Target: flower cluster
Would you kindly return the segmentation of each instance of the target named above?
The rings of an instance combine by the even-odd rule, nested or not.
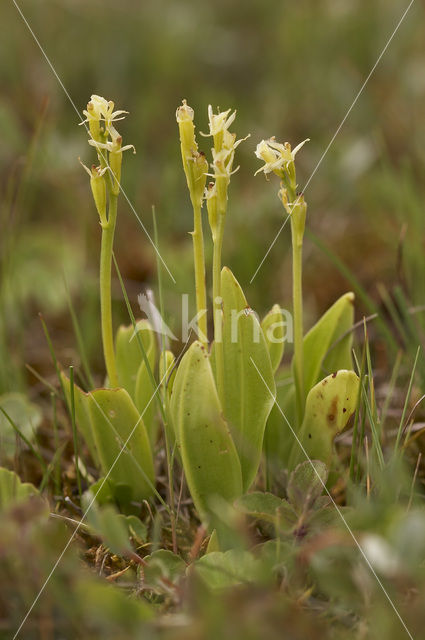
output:
[[[230,110],[214,113],[211,104],[208,108],[209,133],[200,135],[213,138],[211,173],[208,172],[209,166],[204,153],[198,151],[198,145],[196,141],[193,110],[184,99],[176,112],[176,118],[179,128],[183,165],[193,206],[197,208],[201,208],[204,198],[206,201],[210,226],[215,241],[224,220],[227,207],[227,192],[231,176],[239,167],[233,169],[235,151],[239,144],[247,138],[236,140],[236,134],[230,132],[229,128],[236,118],[236,112]],[[206,180],[207,176],[213,179],[206,187]]]
[[[214,178],[214,182],[210,182],[205,192],[209,221],[214,240],[219,232],[218,227],[222,225],[227,207],[227,192],[230,181],[231,175],[237,171],[239,167],[233,168],[235,151],[239,144],[248,137],[238,140],[236,138],[236,134],[229,131],[229,127],[234,121],[236,117],[236,111],[231,112],[232,109],[214,114],[211,104],[208,108],[209,126],[209,134],[202,134],[211,136],[213,140],[212,156],[213,160],[211,167],[213,171],[209,176]]]
[[[122,146],[122,137],[114,126],[114,122],[123,119],[128,112],[123,110],[114,111],[115,106],[113,101],[108,101],[102,97],[96,95],[92,95],[87,107],[83,112],[87,119],[80,124],[88,124],[90,136],[89,144],[96,149],[99,161],[99,165],[98,169],[103,171],[102,177],[105,169],[110,169],[112,180],[111,190],[114,195],[118,195],[120,188],[122,157],[123,152],[132,148],[135,154],[135,149],[133,145]]]
[[[307,207],[302,193],[297,195],[297,188],[295,164],[295,157],[297,153],[309,139],[305,140],[296,146],[293,150],[289,142],[279,143],[273,137],[267,140],[262,140],[257,146],[255,155],[266,164],[255,173],[263,172],[267,176],[271,173],[275,173],[281,180],[281,187],[278,193],[279,198],[284,206],[286,212],[291,219],[291,226],[295,243],[302,246],[305,224]]]

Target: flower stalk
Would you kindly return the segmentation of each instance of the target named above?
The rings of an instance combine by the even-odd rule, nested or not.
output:
[[[193,110],[184,99],[182,105],[177,109],[176,116],[180,136],[182,160],[193,210],[194,222],[194,229],[191,233],[193,242],[195,282],[198,332],[198,338],[204,344],[208,344],[207,329],[207,307],[204,244],[202,221],[202,212],[203,196],[208,166],[204,153],[198,151],[193,120],[194,116]]]
[[[100,288],[101,322],[103,349],[106,368],[110,386],[115,387],[119,386],[117,371],[116,366],[114,340],[112,316],[111,287],[111,275],[113,246],[117,214],[117,206],[118,196],[110,192],[108,219],[107,224],[102,226],[101,250],[100,259]]]
[[[302,194],[297,194],[295,159],[296,154],[308,140],[304,140],[292,150],[291,146],[287,141],[283,144],[276,142],[274,137],[270,139],[261,141],[257,146],[256,156],[266,163],[256,173],[263,171],[266,176],[273,171],[281,180],[281,186],[278,195],[291,221],[292,257],[292,278],[294,341],[294,365],[297,418],[299,427],[301,423],[304,409],[305,397],[304,368],[303,337],[304,339],[303,324],[302,266],[302,254],[307,206]]]
[[[232,114],[230,109],[226,111],[214,114],[210,104],[208,108],[209,124],[209,134],[213,139],[212,158],[212,174],[207,174],[215,180],[209,184],[205,194],[207,204],[208,216],[213,242],[213,264],[212,268],[213,290],[213,311],[215,352],[217,379],[217,389],[220,400],[224,401],[224,358],[222,338],[222,314],[221,281],[222,248],[228,203],[228,188],[230,183],[231,175],[237,171],[238,167],[233,170],[233,165],[235,150],[242,140],[236,140],[236,134],[229,132],[229,126],[234,122],[236,115],[236,110]]]
[[[91,170],[84,166],[90,177],[90,183],[93,197],[98,214],[102,231],[100,261],[100,297],[102,340],[105,365],[110,387],[118,387],[119,383],[116,365],[112,315],[111,276],[114,237],[117,217],[117,208],[121,177],[122,155],[125,150],[131,149],[135,152],[134,145],[122,146],[122,138],[114,126],[114,122],[122,119],[127,112],[120,110],[114,112],[114,103],[99,96],[93,95],[84,112],[90,135],[89,144],[95,148],[98,156],[99,166],[92,166]]]
[[[296,382],[297,415],[299,423],[301,423],[305,397],[303,339],[304,335],[303,328],[303,304],[302,281],[302,260],[303,242],[306,213],[306,206],[303,196],[296,196],[296,198],[293,203],[288,203],[286,210],[291,217],[292,259],[293,303],[294,333],[294,366]]]

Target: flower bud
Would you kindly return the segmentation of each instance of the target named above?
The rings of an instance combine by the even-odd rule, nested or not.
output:
[[[90,184],[94,201],[100,220],[102,226],[106,225],[107,221],[106,212],[106,186],[104,174],[100,168],[93,165],[91,169]]]
[[[197,145],[195,137],[195,129],[193,121],[194,117],[194,110],[187,104],[186,100],[183,100],[182,105],[177,108],[176,115],[176,119],[179,127],[180,139],[182,147],[186,153],[190,154],[195,150],[197,150]]]
[[[179,128],[183,166],[192,203],[194,207],[201,207],[206,181],[206,174],[208,170],[208,163],[203,152],[198,152],[198,146],[196,140],[194,122],[193,124],[194,113],[193,109],[183,99],[183,104],[176,110],[176,117]]]

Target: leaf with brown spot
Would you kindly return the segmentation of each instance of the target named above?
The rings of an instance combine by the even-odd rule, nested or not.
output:
[[[310,391],[307,397],[305,415],[299,435],[300,442],[304,448],[305,454],[298,442],[294,442],[289,465],[291,469],[304,460],[306,453],[310,459],[320,460],[328,466],[331,466],[334,439],[347,425],[351,416],[355,410],[357,401],[359,385],[359,378],[353,371],[339,370],[336,374],[332,374],[314,386]]]

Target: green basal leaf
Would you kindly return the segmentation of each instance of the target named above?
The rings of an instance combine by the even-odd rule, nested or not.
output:
[[[127,505],[132,501],[139,501],[150,497],[153,493],[154,478],[153,459],[149,440],[144,422],[129,395],[125,389],[98,389],[87,394],[74,384],[74,400],[77,427],[85,441],[93,459],[107,478],[101,489],[102,478],[91,488],[95,494],[100,489],[97,499],[100,504],[109,501],[111,495],[122,505]],[[61,377],[68,403],[70,408],[70,380],[61,372]],[[134,431],[125,449],[120,453],[132,430]]]
[[[327,467],[331,467],[334,439],[346,426],[356,407],[359,385],[359,378],[353,371],[341,370],[326,377],[312,388],[308,394],[304,419],[298,437],[305,451],[303,452],[298,442],[294,443],[289,466],[294,469],[297,464],[305,461],[305,453],[312,460],[322,461]]]
[[[255,315],[249,307],[239,284],[230,270],[224,266],[221,276],[221,294],[223,301],[224,392],[225,400],[224,414],[231,430],[241,463],[244,490],[248,490],[256,475],[261,457],[266,422],[274,402],[275,385],[270,357],[265,339],[259,323]]]
[[[211,519],[209,504],[212,497],[217,495],[228,501],[232,501],[242,493],[241,466],[233,440],[223,416],[207,351],[201,343],[196,340],[183,357],[176,374],[171,401],[171,414],[188,486],[194,502],[202,520],[208,524]]]
[[[4,511],[10,507],[18,503],[26,500],[32,496],[38,496],[39,493],[35,486],[29,483],[22,483],[18,475],[12,471],[0,467],[0,512]]]
[[[139,411],[143,416],[143,420],[149,435],[151,446],[156,442],[156,430],[154,422],[156,405],[153,396],[155,392],[155,388],[152,383],[152,379],[142,355],[138,337],[141,339],[150,366],[151,372],[155,371],[157,355],[157,347],[154,333],[148,320],[143,319],[137,322],[136,327],[138,338],[132,325],[119,327],[116,337],[116,363],[118,375],[121,386],[127,390]]]
[[[143,358],[138,340],[133,325],[126,326],[122,325],[117,330],[115,343],[116,359],[116,364],[119,381],[121,386],[128,391],[133,400],[135,399],[136,383],[137,377],[140,367],[143,362]],[[156,356],[156,345],[154,333],[148,320],[143,319],[136,323],[136,328],[140,339],[148,357],[152,370],[154,369]]]
[[[261,327],[263,332],[270,357],[273,372],[275,374],[281,362],[284,352],[285,323],[281,307],[276,303],[263,319],[261,323]]]
[[[306,395],[311,388],[321,379],[323,373],[335,371],[342,369],[352,369],[352,334],[351,330],[354,318],[354,293],[348,292],[339,298],[304,337],[304,374]],[[282,467],[287,467],[294,443],[294,437],[288,424],[297,432],[295,404],[295,391],[294,384],[290,380],[293,375],[293,367],[291,372],[284,372],[277,381],[277,403],[280,409],[276,405],[272,410],[267,423],[264,448],[267,460],[268,478],[269,484]],[[282,416],[281,409],[285,415],[287,420]]]
[[[98,389],[88,394],[88,403],[93,433],[103,472],[107,475],[119,502],[140,501],[150,497],[153,493],[155,479],[152,454],[148,435],[143,421],[131,398],[125,389]],[[123,446],[128,441],[123,451]]]
[[[325,375],[334,371],[353,368],[351,351],[352,345],[352,329],[354,318],[354,293],[348,292],[339,298],[325,313],[304,337],[304,383],[306,395],[313,386]]]

